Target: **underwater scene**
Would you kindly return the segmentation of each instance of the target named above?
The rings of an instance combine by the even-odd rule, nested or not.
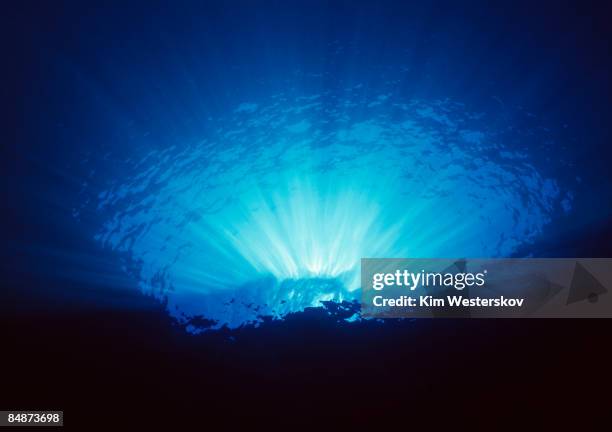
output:
[[[393,81],[385,93],[370,96],[362,84],[316,94],[276,94],[262,100],[242,102],[224,117],[205,119],[210,132],[192,143],[171,143],[159,149],[144,150],[127,159],[113,162],[113,174],[104,190],[92,190],[84,183],[85,206],[74,211],[77,219],[85,208],[104,220],[94,236],[97,242],[123,256],[125,269],[134,277],[141,289],[167,303],[168,311],[181,321],[199,317],[209,320],[212,327],[226,326],[232,328],[312,307],[323,307],[324,302],[353,302],[359,299],[361,257],[504,257],[536,239],[546,224],[572,210],[572,190],[561,189],[556,179],[542,174],[530,149],[546,152],[546,133],[512,129],[512,125],[489,126],[492,113],[470,112],[465,104],[444,100],[405,100],[393,93]],[[93,168],[91,174],[100,183],[101,174]],[[521,143],[520,136],[536,135]],[[95,164],[95,155],[84,164]]]
[[[161,430],[236,429],[243,420],[248,428],[311,426],[312,431],[372,426],[396,421],[403,431],[424,422],[428,431],[448,421],[453,429],[482,423],[489,429],[514,421],[520,431],[540,420],[550,430],[598,430],[607,420],[612,374],[604,372],[609,355],[612,279],[612,22],[609,1],[573,0],[401,0],[26,0],[2,3],[1,141],[0,356],[0,425],[26,425],[37,417],[78,430]]]
[[[137,291],[158,301],[177,324],[190,333],[255,326],[312,308],[342,309],[342,321],[360,321],[360,258],[479,258],[577,255],[574,239],[587,229],[606,227],[610,210],[607,132],[601,120],[605,115],[605,73],[593,60],[576,61],[576,40],[551,40],[557,21],[536,21],[537,12],[548,13],[544,4],[534,7],[533,19],[521,9],[476,3],[472,5],[386,2],[377,5],[366,2],[186,2],[185,9],[165,4],[144,16],[137,1],[123,7],[51,10],[45,25],[55,28],[36,47],[34,65],[44,77],[30,82],[22,97],[28,117],[28,172],[32,173],[18,198],[29,211],[28,218],[40,226],[36,241],[19,243],[32,253],[52,255],[58,263],[41,265],[37,270],[101,286],[94,303],[112,303],[116,290]]]

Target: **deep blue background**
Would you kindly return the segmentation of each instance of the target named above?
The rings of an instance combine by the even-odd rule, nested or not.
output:
[[[2,6],[3,98],[2,200],[3,204],[2,311],[5,367],[16,372],[2,392],[2,407],[54,407],[87,412],[80,398],[83,394],[100,401],[111,395],[120,404],[160,403],[178,407],[255,409],[270,405],[279,415],[314,398],[323,411],[348,414],[359,406],[372,408],[361,395],[373,392],[403,397],[436,400],[443,391],[448,402],[467,393],[479,403],[489,403],[488,394],[498,395],[500,408],[522,395],[525,410],[556,390],[555,402],[564,401],[561,389],[589,392],[595,381],[575,378],[591,374],[609,325],[599,322],[496,322],[485,327],[479,322],[401,322],[381,327],[371,323],[351,327],[337,326],[315,312],[270,326],[257,333],[246,331],[234,342],[221,335],[191,338],[174,329],[159,305],[131,290],[117,289],[108,303],[108,286],[65,280],[63,268],[124,278],[116,262],[91,242],[88,228],[66,221],[84,173],[75,168],[84,147],[121,153],[125,135],[134,128],[150,131],[151,141],[202,134],[197,119],[234,105],[237,96],[258,97],[258,78],[283,86],[283,78],[296,70],[325,71],[348,77],[363,68],[411,63],[402,92],[421,98],[452,97],[499,111],[498,98],[508,106],[524,106],[559,135],[559,153],[574,160],[581,178],[572,215],[563,226],[552,225],[530,252],[540,256],[611,256],[612,177],[610,173],[612,109],[609,14],[603,2],[424,2],[420,4],[384,2],[303,2],[136,2],[95,5],[91,2],[27,2]],[[347,47],[340,59],[332,55],[337,45]],[[526,396],[522,391],[532,385],[543,390]],[[384,410],[391,398],[381,398],[375,409]],[[365,380],[378,374],[393,382]],[[484,373],[479,380],[458,373]],[[501,378],[495,382],[485,379],[487,372]],[[549,173],[562,180],[563,173]]]

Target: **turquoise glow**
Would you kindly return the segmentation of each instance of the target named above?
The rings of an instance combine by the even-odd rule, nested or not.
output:
[[[359,263],[361,257],[490,257],[510,255],[519,245],[533,241],[553,216],[568,208],[568,198],[553,179],[544,178],[526,153],[507,148],[487,126],[487,115],[467,112],[462,105],[445,101],[396,100],[390,93],[365,97],[359,86],[346,89],[343,94],[277,95],[265,101],[244,101],[226,118],[210,119],[210,134],[198,142],[149,151],[122,163],[122,175],[97,196],[97,212],[106,220],[95,238],[121,255],[143,291],[166,301],[169,312],[184,324],[197,315],[215,321],[213,328],[258,324],[265,315],[280,319],[286,314],[321,305],[321,301],[354,301],[359,296]]]

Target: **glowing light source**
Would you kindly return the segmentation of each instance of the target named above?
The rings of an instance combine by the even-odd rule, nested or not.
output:
[[[197,314],[217,321],[217,326],[235,327],[260,320],[263,315],[278,317],[329,301],[356,300],[359,287],[359,262],[362,257],[506,256],[539,233],[562,198],[554,181],[542,178],[526,158],[494,141],[487,133],[486,127],[461,107],[448,103],[400,102],[387,95],[373,98],[372,104],[353,103],[355,89],[349,89],[332,104],[322,102],[319,95],[292,99],[278,97],[271,104],[246,102],[239,105],[232,117],[218,124],[215,132],[196,145],[173,147],[149,153],[138,163],[125,165],[131,174],[99,195],[98,207],[108,218],[97,239],[120,252],[135,266],[142,289],[168,300],[169,311],[181,321]]]

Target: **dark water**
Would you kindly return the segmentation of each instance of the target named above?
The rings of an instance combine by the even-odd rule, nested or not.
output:
[[[15,108],[6,114],[8,136],[3,154],[5,217],[6,317],[16,355],[11,366],[43,356],[44,370],[76,368],[83,375],[103,374],[90,385],[108,393],[123,380],[134,382],[133,398],[161,393],[160,400],[190,401],[231,399],[247,401],[251,392],[265,395],[265,383],[277,383],[276,392],[291,394],[291,380],[306,393],[332,387],[341,407],[356,381],[371,366],[389,380],[404,367],[420,371],[415,388],[424,391],[427,372],[449,377],[459,370],[494,369],[473,361],[486,351],[507,367],[523,351],[545,355],[537,346],[548,337],[554,353],[568,358],[572,345],[586,346],[606,333],[584,325],[501,323],[492,328],[481,323],[362,322],[353,303],[359,296],[358,266],[360,257],[435,256],[610,256],[612,199],[610,174],[610,38],[603,4],[424,2],[420,4],[341,2],[184,2],[179,5],[140,3],[98,5],[64,2],[26,5],[7,12],[7,95]],[[24,347],[21,336],[46,339],[39,350]],[[75,405],[74,393],[84,389],[75,381],[61,401]],[[467,358],[451,368],[438,356],[455,357],[466,351]],[[532,370],[525,364],[511,377],[523,376]],[[40,399],[49,405],[55,395],[44,391]],[[548,369],[547,382],[561,366]]]

